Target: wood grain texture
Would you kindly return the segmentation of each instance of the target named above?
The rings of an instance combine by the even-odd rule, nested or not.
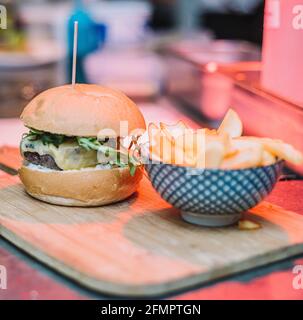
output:
[[[0,179],[0,231],[1,235],[36,258],[84,286],[101,292],[124,296],[150,296],[170,293],[177,289],[185,288],[224,276],[282,259],[303,252],[303,217],[266,202],[253,209],[248,215],[262,224],[263,228],[255,231],[241,231],[235,226],[224,228],[205,228],[192,225],[182,221],[178,211],[172,208],[159,197],[146,179],[142,182],[138,193],[126,201],[113,205],[97,208],[69,208],[49,205],[33,199],[26,195],[21,184],[3,175]]]
[[[0,240],[0,265],[5,266],[7,270],[8,280],[6,290],[0,290],[0,301],[5,300],[83,300],[89,298],[84,292],[76,291],[62,283],[58,282],[58,279],[49,277],[47,273],[37,270],[37,265],[28,264],[28,261],[20,258],[19,254],[16,255],[10,251],[6,250],[6,244],[2,248],[3,240]]]

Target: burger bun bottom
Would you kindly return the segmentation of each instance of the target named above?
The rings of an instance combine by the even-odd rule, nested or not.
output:
[[[27,193],[33,197],[42,201],[53,204],[67,206],[89,207],[100,206],[120,201],[125,199],[132,195],[137,189],[142,176],[142,171],[138,167],[134,176],[130,175],[129,167],[108,169],[91,168],[79,170],[56,171],[54,170],[42,169],[37,166],[31,166],[23,165],[19,171],[20,178],[25,187]]]

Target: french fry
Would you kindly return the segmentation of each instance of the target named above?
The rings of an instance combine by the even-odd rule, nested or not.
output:
[[[251,220],[245,219],[240,219],[238,223],[238,228],[243,231],[249,231],[256,230],[262,228],[262,225],[259,223]]]
[[[173,149],[173,145],[171,140],[154,124],[150,124],[148,128],[150,143],[149,149],[151,157],[152,160],[156,160],[156,161],[160,160],[166,163],[172,163]]]
[[[195,132],[196,139],[196,144],[197,144],[195,152],[196,152],[195,156],[196,160],[195,167],[198,168],[202,168],[204,169],[206,165],[206,160],[209,155],[211,151],[211,149],[207,150],[208,145],[210,148],[211,146],[206,144],[206,137],[207,137],[205,129],[200,129]]]
[[[262,138],[262,143],[263,141],[264,148],[279,158],[283,159],[295,165],[298,165],[303,164],[303,154],[292,146],[283,142],[280,140],[274,140],[266,138]]]
[[[172,138],[176,138],[179,136],[184,135],[187,129],[191,130],[190,129],[184,122],[180,120],[180,121],[173,125],[168,125],[161,122],[160,123],[160,127],[163,132],[169,137],[172,139]]]
[[[184,135],[179,136],[175,138],[175,160],[174,158],[176,164],[185,165],[195,167],[199,166],[200,167],[205,165],[204,157],[205,139],[205,129],[200,129],[196,131],[191,129],[187,129]],[[183,150],[183,156],[181,155]]]
[[[162,135],[167,136],[165,137],[169,140],[171,144],[174,144],[175,137],[171,134],[171,132],[166,129],[160,129]]]
[[[189,129],[189,126],[186,124],[181,120],[179,121],[175,124],[171,125],[166,124],[162,122],[160,122],[160,128],[163,129],[161,130],[166,129],[170,131],[179,130],[181,129],[182,130]]]
[[[235,149],[232,144],[232,139],[229,134],[223,132],[220,135],[216,134],[207,134],[206,137],[206,143],[208,143],[214,140],[218,140],[218,139],[224,144],[225,156],[232,155],[235,153]]]
[[[160,148],[161,132],[157,125],[153,124],[155,123],[150,123],[148,126],[149,146],[149,152],[152,160],[162,160],[161,152],[159,148]]]
[[[208,168],[219,168],[221,164],[223,161],[225,153],[225,145],[219,140],[214,140],[206,144],[205,159],[205,167]]]
[[[249,139],[242,139],[242,137],[237,139],[232,139],[230,140],[231,146],[231,148],[238,150],[248,149],[255,148],[260,148],[263,150],[264,148],[262,143],[261,142],[261,141]]]
[[[236,138],[241,136],[242,135],[243,127],[242,122],[239,116],[238,115],[233,109],[229,109],[222,122],[217,131],[219,135],[226,133],[232,138]]]
[[[262,161],[261,165],[264,166],[268,166],[274,164],[276,161],[276,157],[266,150],[263,150],[262,157]]]
[[[295,149],[292,145],[285,143],[284,142],[280,140],[267,138],[249,137],[241,137],[237,139],[240,140],[248,140],[257,142],[262,144],[265,150],[271,153],[272,155],[285,160],[295,165],[298,165],[303,164],[303,154],[299,151]]]
[[[235,154],[231,156],[226,157],[223,161],[221,167],[223,169],[241,169],[260,166],[262,162],[263,148],[262,144],[253,141],[241,140],[232,140],[233,147],[237,150]]]
[[[225,136],[207,135],[205,129],[201,129],[191,132],[187,132],[187,134],[183,136],[178,137],[175,144],[176,150],[176,156],[181,149],[184,153],[183,157],[185,165],[190,165],[197,168],[218,168],[223,160],[225,155],[226,147],[227,140]]]
[[[210,129],[206,128],[205,131],[206,135],[218,135],[217,130],[215,129]]]
[[[176,137],[175,140],[175,146],[178,148],[182,149],[186,152],[190,152],[194,150],[195,151],[197,138],[194,130],[193,129],[189,129],[183,134]]]
[[[159,131],[160,130],[158,126],[152,122],[153,123],[149,123],[148,128],[148,132],[150,140],[151,140],[152,135],[153,137],[153,132]]]

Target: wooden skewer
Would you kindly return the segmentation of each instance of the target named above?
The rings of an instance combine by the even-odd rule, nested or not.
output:
[[[72,86],[74,87],[76,83],[76,73],[77,55],[78,37],[78,21],[75,21],[74,24],[74,33],[73,50],[73,57],[72,74]]]

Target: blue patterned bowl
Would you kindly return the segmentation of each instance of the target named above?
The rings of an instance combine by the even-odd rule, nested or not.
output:
[[[284,163],[283,161],[279,161],[274,164],[267,166],[236,170],[208,169],[204,169],[188,168],[175,165],[160,163],[149,163],[145,165],[146,170],[153,186],[161,196],[165,200],[173,206],[181,210],[181,214],[183,219],[191,223],[207,226],[224,226],[232,224],[236,222],[240,219],[242,213],[257,205],[270,193],[278,180]]]

